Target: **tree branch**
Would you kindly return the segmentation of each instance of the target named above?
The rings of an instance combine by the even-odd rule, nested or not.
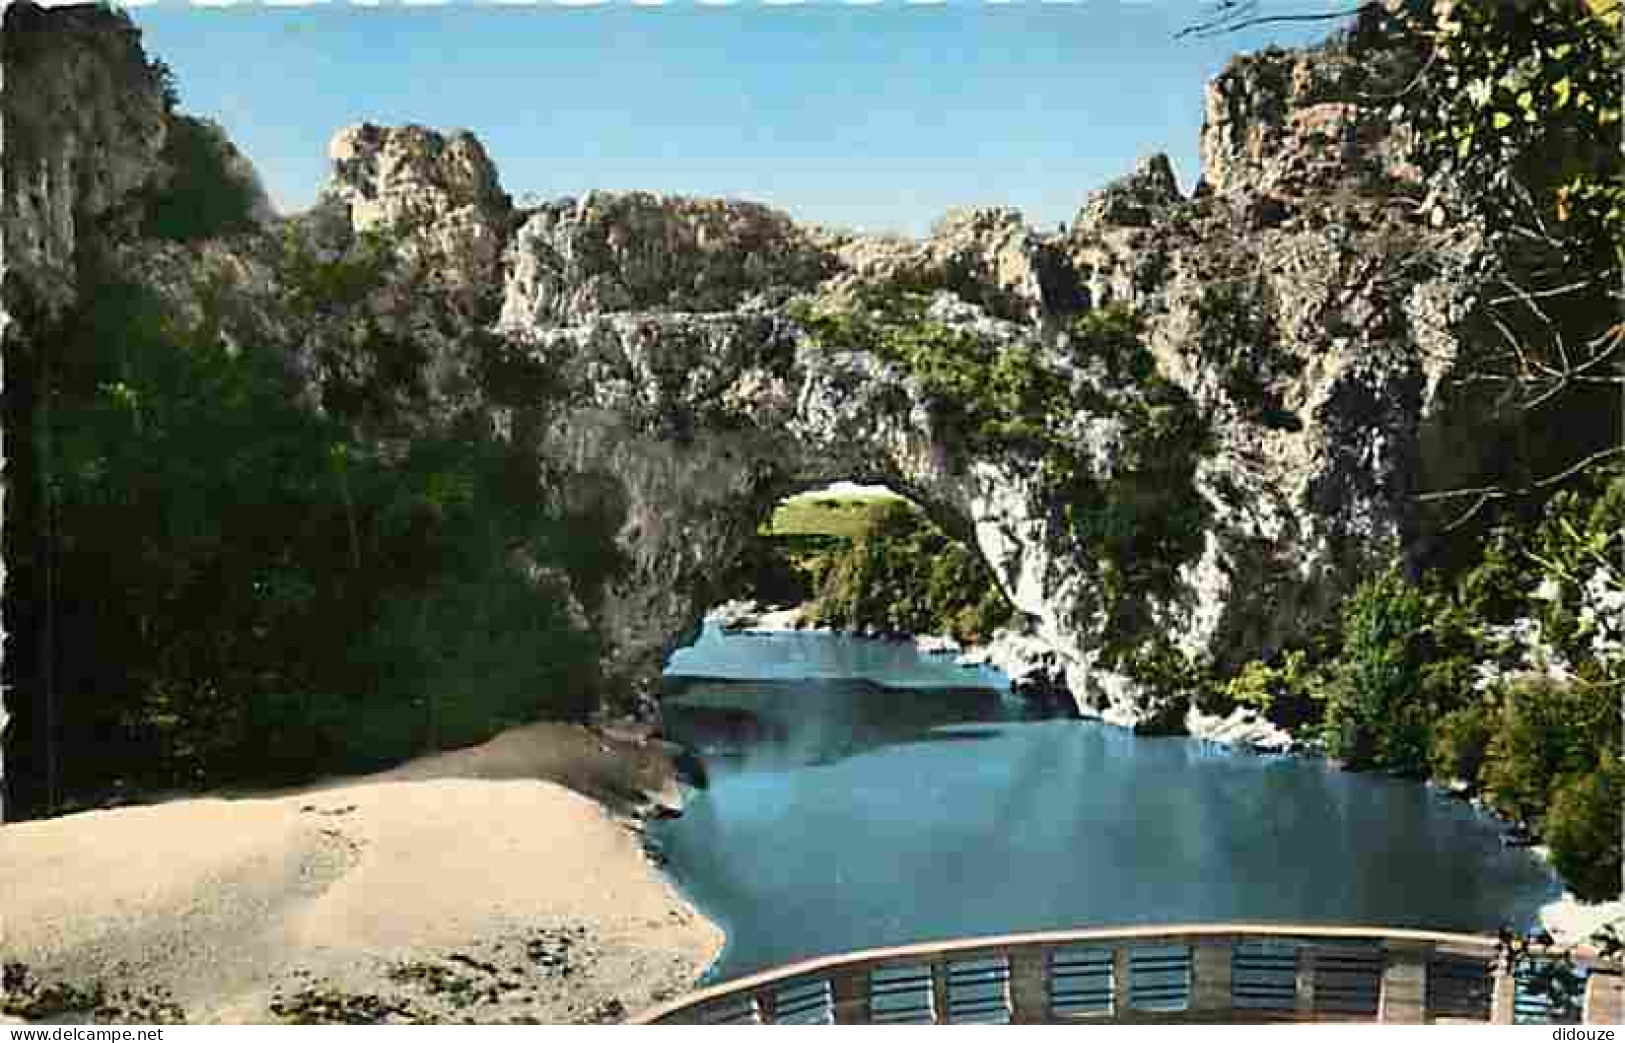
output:
[[[1182,39],[1189,36],[1208,37],[1268,24],[1287,23],[1324,22],[1351,17],[1378,6],[1377,0],[1368,0],[1353,7],[1339,11],[1314,14],[1303,13],[1295,14],[1244,16],[1244,12],[1257,9],[1253,2],[1242,3],[1237,0],[1223,0],[1219,10],[1226,12],[1207,22],[1188,26],[1175,34],[1175,39]]]
[[[1591,453],[1561,471],[1533,482],[1521,489],[1509,489],[1499,486],[1487,486],[1437,491],[1419,494],[1415,497],[1418,502],[1431,503],[1474,497],[1476,501],[1467,511],[1449,524],[1444,531],[1449,531],[1463,524],[1489,502],[1529,495],[1548,489],[1572,478],[1588,468],[1611,457],[1625,455],[1625,444]]]

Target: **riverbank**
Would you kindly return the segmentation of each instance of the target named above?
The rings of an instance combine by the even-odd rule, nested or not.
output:
[[[614,1021],[686,990],[721,952],[723,932],[695,911],[643,852],[642,816],[669,804],[677,793],[669,763],[653,741],[583,727],[545,724],[512,730],[479,747],[425,758],[382,774],[272,794],[193,798],[0,827],[0,875],[9,881],[5,913],[5,960],[26,964],[36,985],[7,995],[11,1010],[40,1017],[65,1006],[52,1020],[180,1020],[215,1023],[303,1020],[530,1022]]]
[[[988,667],[1002,672],[1014,694],[1046,706],[1070,706],[1086,717],[1068,687],[1066,666],[1057,654],[1037,638],[1001,628],[988,643],[966,646],[950,635],[865,633],[854,635],[879,640],[911,641],[923,655],[952,656],[957,664],[968,669]],[[1207,715],[1192,707],[1185,716],[1184,725],[1189,737],[1259,753],[1282,754],[1300,751],[1300,746],[1294,736],[1249,708],[1237,708],[1227,716]],[[733,600],[713,607],[705,617],[729,633],[764,634],[834,631],[805,625],[808,605],[762,607],[748,600]],[[1133,727],[1132,723],[1107,719],[1109,723]]]

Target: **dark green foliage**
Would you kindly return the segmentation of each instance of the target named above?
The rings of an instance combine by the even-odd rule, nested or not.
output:
[[[821,581],[813,615],[816,624],[852,630],[874,629],[915,634],[949,632],[964,641],[984,640],[1010,619],[1011,609],[983,562],[973,551],[944,534],[913,505],[900,501],[887,501],[871,506],[872,524],[846,547],[812,568]]]
[[[42,606],[42,552],[50,552],[55,683],[64,709],[59,729],[69,793],[94,796],[114,784],[186,785],[304,779],[319,773],[378,767],[420,751],[476,742],[504,726],[540,716],[579,718],[589,710],[599,648],[571,617],[568,584],[599,581],[617,567],[611,525],[595,510],[565,510],[541,493],[546,483],[530,453],[490,438],[424,434],[385,455],[357,436],[347,417],[302,409],[277,354],[258,345],[228,351],[207,321],[197,330],[177,326],[143,290],[105,280],[84,294],[85,305],[41,341],[58,366],[32,376],[38,402],[27,457],[37,462],[57,534],[54,546],[23,553],[21,583]],[[13,684],[36,691],[44,668],[41,613],[20,620],[23,656],[8,659]]]
[[[162,158],[171,171],[169,181],[146,201],[146,218],[142,233],[158,238],[182,242],[214,238],[250,230],[254,227],[255,185],[228,165],[231,147],[222,131],[212,123],[175,114],[171,119]]]
[[[781,606],[801,604],[812,599],[818,585],[817,570],[825,554],[837,552],[845,541],[799,536],[774,536],[759,534],[747,540],[744,550],[722,586],[729,593],[767,605]]]
[[[1471,697],[1473,639],[1469,630],[1470,620],[1460,614],[1449,595],[1423,590],[1392,569],[1360,586],[1344,606],[1339,651],[1324,670],[1318,687],[1325,704],[1321,732],[1328,752],[1357,768],[1378,768],[1406,774],[1423,775],[1429,763],[1432,726],[1441,716],[1464,705]]]
[[[1603,749],[1618,750],[1618,702],[1607,690],[1594,686],[1533,679],[1508,685],[1488,751],[1483,778],[1495,804],[1521,819],[1538,820],[1545,811],[1554,786],[1561,777],[1593,771]],[[1605,742],[1611,732],[1614,742]]]
[[[1566,777],[1553,788],[1543,827],[1544,836],[1552,851],[1554,865],[1575,895],[1586,901],[1605,901],[1619,896],[1621,880],[1621,809],[1625,802],[1625,794],[1619,762],[1615,759],[1592,771]]]
[[[1429,755],[1429,767],[1434,776],[1447,780],[1461,780],[1470,782],[1479,778],[1487,757],[1495,723],[1491,708],[1486,703],[1476,702],[1446,713],[1433,725]]]
[[[557,367],[534,358],[506,340],[481,330],[476,330],[469,335],[468,344],[472,350],[475,378],[483,394],[491,403],[521,411],[537,409],[559,399],[567,392]]]
[[[1454,581],[1435,575],[1416,585],[1393,570],[1362,585],[1345,605],[1342,624],[1303,679],[1321,711],[1320,731],[1328,751],[1355,766],[1433,774],[1483,790],[1493,807],[1540,830],[1570,885],[1595,897],[1612,897],[1619,889],[1620,662],[1596,652],[1598,622],[1581,610],[1588,596],[1583,586],[1615,566],[1625,531],[1625,477],[1601,467],[1549,501],[1531,523],[1501,526]],[[1254,668],[1229,684],[1236,700],[1266,704],[1278,721],[1276,672]],[[1529,671],[1527,643],[1533,639],[1566,664],[1564,680]],[[1498,664],[1508,679],[1487,685],[1479,673],[1480,664]]]
[[[340,312],[361,304],[369,295],[383,286],[395,262],[395,252],[389,240],[379,233],[364,233],[342,254],[325,258],[296,227],[290,226],[283,236],[281,272],[287,291],[289,307],[296,314],[306,318]]]
[[[1320,708],[1313,687],[1318,679],[1311,666],[1308,653],[1300,649],[1288,649],[1279,657],[1280,665],[1254,660],[1244,665],[1239,672],[1221,687],[1222,698],[1213,709],[1224,713],[1234,706],[1251,707],[1284,727],[1291,729],[1320,718]]]
[[[1155,361],[1143,343],[1141,321],[1132,313],[1117,306],[1087,312],[1073,319],[1069,326],[1069,346],[1074,357],[1081,363],[1096,362],[1104,368],[1110,383],[1135,385],[1155,379],[1157,373]]]

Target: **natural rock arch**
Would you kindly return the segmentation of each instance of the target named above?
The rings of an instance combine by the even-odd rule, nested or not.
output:
[[[792,323],[667,316],[657,320],[614,318],[580,327],[529,334],[528,349],[539,366],[580,366],[593,375],[624,366],[637,375],[626,381],[595,380],[590,398],[558,416],[537,444],[545,457],[574,459],[584,469],[559,487],[568,498],[577,480],[596,488],[590,476],[613,473],[619,493],[617,543],[625,553],[624,570],[611,581],[597,623],[616,651],[608,671],[630,687],[648,690],[671,649],[692,636],[705,608],[727,592],[716,583],[778,499],[796,491],[848,480],[884,485],[916,502],[949,533],[980,554],[1017,608],[1040,620],[1053,613],[1050,599],[1081,579],[1036,478],[1016,461],[958,459],[960,449],[941,434],[917,380],[901,367],[865,352],[835,350],[810,342]],[[651,337],[668,373],[682,373],[682,381],[665,383],[647,364]],[[987,326],[1015,339],[1026,334],[1010,323]]]

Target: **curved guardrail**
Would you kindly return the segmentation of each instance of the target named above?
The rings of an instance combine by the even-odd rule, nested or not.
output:
[[[1072,930],[968,939],[864,951],[813,959],[696,991],[636,1018],[641,1024],[900,1023],[1248,1023],[1290,1021],[1421,1023],[1619,1023],[1625,1019],[1625,994],[1619,965],[1585,949],[1574,952],[1566,989],[1554,990],[1545,982],[1561,963],[1559,953],[1536,951],[1513,966],[1503,958],[1495,938],[1404,929],[1220,924]]]

